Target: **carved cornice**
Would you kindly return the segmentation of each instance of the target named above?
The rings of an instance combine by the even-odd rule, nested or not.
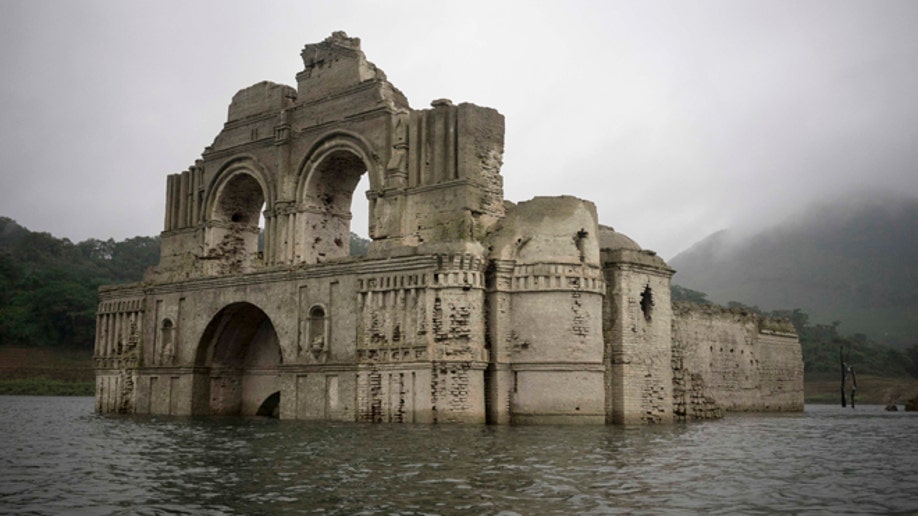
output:
[[[99,298],[103,301],[136,297],[142,297],[144,294],[144,289],[142,283],[133,283],[131,284],[108,286],[103,286],[99,288]]]
[[[561,372],[575,371],[578,372],[584,371],[601,372],[605,372],[605,364],[601,362],[521,362],[515,361],[509,364],[511,370],[518,371],[538,371]]]
[[[546,263],[524,264],[514,264],[512,274],[508,282],[506,276],[506,270],[508,266],[505,262],[502,267],[505,275],[497,283],[494,290],[513,292],[547,292],[551,291],[566,292],[570,291],[604,294],[605,288],[605,283],[602,270],[597,267],[581,264]]]
[[[216,160],[232,156],[239,153],[247,153],[256,150],[268,148],[273,148],[275,141],[275,135],[272,133],[266,137],[233,146],[213,150],[212,147],[207,147],[202,155],[207,160]]]
[[[297,268],[278,266],[269,270],[226,276],[198,278],[169,283],[150,285],[144,289],[144,293],[150,295],[158,295],[170,293],[235,287],[271,283],[275,283],[347,275],[389,274],[408,271],[431,270],[436,263],[431,256],[415,256],[398,259],[368,260],[352,260],[311,265],[304,265]]]
[[[412,271],[416,274],[395,273],[391,273],[374,276],[366,276],[358,278],[358,291],[362,293],[373,292],[382,292],[394,290],[406,289],[427,288],[430,282],[429,278],[430,274],[430,270]]]
[[[427,346],[412,346],[408,347],[362,347],[357,350],[357,358],[358,362],[363,364],[374,363],[394,363],[424,361],[429,362],[429,354]]]
[[[462,186],[476,187],[481,186],[467,178],[462,178],[458,179],[450,180],[437,183],[407,188],[406,190],[408,194],[413,194],[439,190],[442,189],[450,189]]]
[[[142,312],[144,306],[143,301],[143,297],[137,297],[137,292],[132,292],[133,295],[129,298],[124,298],[106,299],[99,303],[97,313],[99,315],[115,313],[123,313]]]

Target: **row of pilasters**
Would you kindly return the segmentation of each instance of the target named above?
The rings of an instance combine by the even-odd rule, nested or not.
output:
[[[142,330],[142,299],[129,299],[125,300],[104,301],[100,303],[96,318],[96,330],[94,352],[98,367],[110,367],[114,365],[114,360],[122,355],[130,344],[137,344]]]
[[[203,168],[200,161],[187,170],[167,177],[166,200],[166,205],[164,225],[164,230],[168,232],[197,225],[201,219],[204,187],[203,180]]]
[[[323,212],[316,209],[297,208],[293,203],[283,203],[265,216],[265,237],[264,262],[266,266],[301,263],[314,264],[333,259],[347,257],[350,251],[351,220],[349,215]]]

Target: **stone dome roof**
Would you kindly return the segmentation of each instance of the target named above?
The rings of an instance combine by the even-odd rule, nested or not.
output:
[[[626,235],[616,232],[612,227],[599,225],[599,233],[598,238],[601,249],[607,249],[611,250],[626,249],[638,251],[643,250],[638,244]]]

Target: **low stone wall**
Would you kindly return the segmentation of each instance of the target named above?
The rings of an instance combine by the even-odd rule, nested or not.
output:
[[[803,365],[801,348],[795,332],[789,322],[763,318],[746,310],[725,308],[713,305],[698,305],[690,303],[675,303],[673,307],[673,346],[674,402],[677,418],[690,420],[718,417],[718,409],[729,411],[799,411],[803,409]]]

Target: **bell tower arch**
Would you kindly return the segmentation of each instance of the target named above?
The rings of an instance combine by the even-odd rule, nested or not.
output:
[[[261,264],[259,239],[262,228],[260,222],[265,207],[273,203],[273,192],[263,168],[253,158],[243,157],[230,162],[219,171],[208,190],[209,195],[205,201],[204,240],[205,273],[222,274],[249,272]]]
[[[374,203],[370,195],[367,200],[355,199],[356,188],[364,174],[368,174],[371,192],[378,191],[380,183],[379,171],[372,157],[377,155],[368,141],[356,134],[339,131],[329,134],[318,141],[305,156],[297,174],[296,202],[299,207],[297,216],[294,248],[295,262],[317,263],[348,256],[350,233],[355,224],[369,224],[371,239],[374,235]],[[351,208],[355,202],[369,202],[369,221],[353,221]]]

